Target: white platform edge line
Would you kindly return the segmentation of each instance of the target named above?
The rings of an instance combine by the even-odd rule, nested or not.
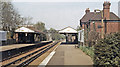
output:
[[[40,63],[38,67],[45,67],[53,56],[54,55],[56,51],[55,50],[61,45],[58,45],[46,58]]]

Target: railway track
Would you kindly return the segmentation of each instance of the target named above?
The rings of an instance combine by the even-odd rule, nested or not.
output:
[[[44,53],[54,46],[58,43],[60,42],[58,41],[56,42],[54,42],[48,45],[46,45],[31,52],[30,53],[28,52],[29,53],[17,59],[15,59],[15,60],[8,63],[2,65],[2,67],[8,67],[12,66],[13,67],[24,67],[28,65],[33,61],[43,54]]]
[[[52,41],[46,41],[44,42],[34,43],[34,45],[24,46],[23,47],[17,46],[21,48],[17,48],[17,47],[13,49],[8,50],[10,49],[7,47],[9,49],[4,51],[4,48],[3,51],[0,51],[0,55],[2,55],[2,59],[0,59],[0,64],[2,62],[10,59],[18,56],[24,54],[28,52],[33,51],[33,50],[46,45],[47,44],[52,43]],[[13,47],[15,47],[14,45]],[[16,45],[17,45],[17,44],[16,43]],[[1,47],[1,49],[2,49],[2,48]],[[5,47],[5,49],[6,49],[6,48]]]

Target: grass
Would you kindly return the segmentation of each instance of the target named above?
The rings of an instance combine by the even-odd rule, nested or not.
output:
[[[80,47],[80,48],[82,51],[93,59],[94,55],[94,47],[81,46]]]

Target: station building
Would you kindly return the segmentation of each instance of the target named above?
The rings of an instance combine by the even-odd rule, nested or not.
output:
[[[100,11],[94,10],[94,12],[90,12],[90,10],[88,7],[85,11],[85,15],[80,19],[80,27],[81,25],[82,29],[87,30],[88,29],[90,31],[95,31],[101,33],[103,28],[103,33],[105,34],[109,34],[115,32],[120,32],[120,19],[115,13],[111,12],[110,11],[110,7],[111,3],[106,1],[105,1],[103,5],[103,10],[98,10]],[[103,20],[103,25],[102,23]]]
[[[17,43],[33,43],[43,41],[47,38],[44,37],[46,37],[45,33],[42,32],[31,27],[21,27],[17,29],[16,28],[14,35],[14,39],[15,39]]]
[[[71,43],[75,44],[73,43],[78,43],[78,39],[77,35],[78,37],[78,32],[73,28],[69,26],[60,30],[59,31],[60,34],[64,34],[66,38],[65,42],[63,43],[68,43],[73,44]]]

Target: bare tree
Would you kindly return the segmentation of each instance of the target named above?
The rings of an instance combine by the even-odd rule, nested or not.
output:
[[[23,23],[21,22],[23,22],[21,17],[18,13],[17,10],[15,10],[12,4],[10,3],[12,2],[0,2],[0,5],[1,9],[0,10],[1,14],[0,12],[1,20],[2,29],[6,31],[11,31],[15,30],[15,28],[19,25]]]
[[[30,25],[33,25],[33,23],[31,22],[33,18],[28,16],[29,17],[24,17],[23,20],[23,22],[24,20],[23,25],[28,25],[26,26]]]
[[[0,29],[2,29],[2,16],[1,18],[2,15],[2,11],[1,13],[2,8],[2,4],[0,0]]]

